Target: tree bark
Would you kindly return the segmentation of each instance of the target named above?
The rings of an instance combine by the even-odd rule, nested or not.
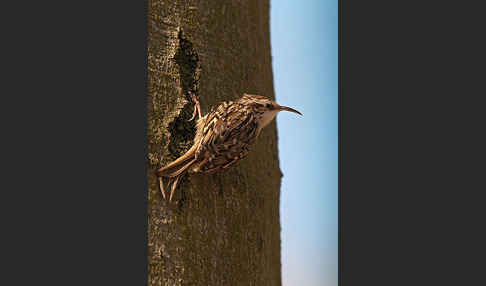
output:
[[[193,91],[199,98],[203,113],[220,101],[239,98],[243,93],[261,94],[274,99],[273,80],[271,62],[269,24],[269,1],[256,0],[246,1],[171,1],[149,0],[148,31],[148,245],[149,285],[281,285],[280,238],[279,206],[281,173],[279,167],[277,144],[277,133],[275,121],[263,130],[248,156],[225,171],[214,174],[188,174],[181,180],[171,203],[162,199],[154,172],[158,168],[168,164],[189,149],[193,142],[195,127],[194,121],[186,121],[192,116],[193,104],[188,100],[187,91]]]

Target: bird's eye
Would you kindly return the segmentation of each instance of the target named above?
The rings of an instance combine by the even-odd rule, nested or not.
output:
[[[270,108],[271,106],[272,105],[268,103],[264,106],[266,106],[266,108]]]

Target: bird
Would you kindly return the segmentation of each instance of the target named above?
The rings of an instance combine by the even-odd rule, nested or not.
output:
[[[197,110],[198,118],[196,125],[196,132],[193,145],[186,153],[164,167],[157,169],[156,174],[159,180],[159,185],[163,198],[167,199],[162,178],[169,178],[169,185],[172,183],[169,201],[171,201],[179,180],[183,176],[188,172],[209,174],[226,169],[247,156],[251,147],[264,127],[272,121],[280,111],[287,111],[303,115],[298,111],[289,107],[281,105],[267,97],[261,95],[245,94],[233,101],[223,101],[214,106],[206,115],[202,116],[198,99],[193,93],[188,92],[194,104],[194,111],[191,120],[195,119]]]

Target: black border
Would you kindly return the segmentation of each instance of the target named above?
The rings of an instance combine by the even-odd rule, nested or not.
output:
[[[2,6],[2,73],[1,96],[2,140],[1,217],[2,224],[0,254],[3,266],[0,277],[0,285],[147,285],[147,216],[146,141],[147,1],[96,1],[68,2],[51,2],[13,3],[8,7]]]
[[[339,285],[483,285],[485,280],[481,269],[485,237],[482,233],[484,222],[484,200],[475,197],[486,188],[482,176],[484,153],[484,104],[478,102],[485,93],[483,75],[485,45],[483,39],[485,20],[481,9],[468,2],[406,1],[340,1],[339,106],[340,121],[339,168]]]

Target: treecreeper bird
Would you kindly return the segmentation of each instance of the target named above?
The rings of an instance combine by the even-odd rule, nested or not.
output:
[[[197,110],[199,117],[193,146],[183,155],[168,165],[157,170],[156,173],[159,179],[159,184],[163,197],[166,198],[162,177],[169,178],[169,185],[172,184],[169,201],[171,201],[179,180],[187,171],[207,173],[213,173],[227,168],[248,155],[251,146],[260,133],[262,129],[270,123],[280,111],[289,111],[302,115],[299,111],[279,104],[265,96],[244,94],[241,98],[234,101],[225,101],[215,105],[207,115],[201,117],[200,105],[195,94],[189,93],[194,103],[194,111],[191,120],[195,118]]]

